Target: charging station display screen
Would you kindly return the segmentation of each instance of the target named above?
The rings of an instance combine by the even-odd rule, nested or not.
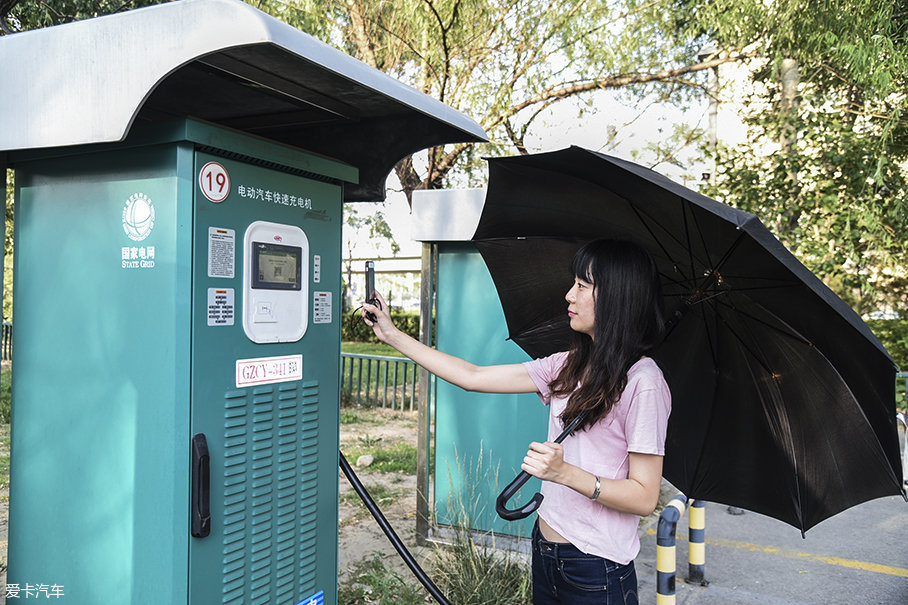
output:
[[[253,249],[253,272],[252,287],[256,289],[301,290],[301,284],[302,249],[298,247],[256,242]]]

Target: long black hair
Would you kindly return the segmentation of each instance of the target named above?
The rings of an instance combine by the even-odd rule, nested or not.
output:
[[[595,240],[584,245],[575,255],[572,264],[572,272],[577,278],[592,284],[595,307],[594,338],[578,332],[574,332],[574,340],[565,364],[550,386],[554,394],[560,396],[570,395],[567,405],[560,417],[565,427],[585,410],[590,412],[575,430],[584,430],[606,416],[619,399],[627,383],[627,373],[631,366],[661,341],[664,325],[663,303],[660,278],[654,261],[642,248],[630,242],[618,240]]]

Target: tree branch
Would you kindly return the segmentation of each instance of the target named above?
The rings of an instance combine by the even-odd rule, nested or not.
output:
[[[550,89],[535,97],[526,100],[510,108],[484,126],[486,131],[499,125],[505,120],[515,115],[528,107],[553,100],[558,100],[597,90],[602,90],[636,84],[677,80],[678,76],[708,69],[727,63],[740,61],[758,56],[756,54],[730,53],[729,55],[674,69],[651,73],[621,74],[609,76],[595,80],[566,85],[559,88]]]
[[[524,143],[524,137],[527,129],[524,127],[519,135],[514,131],[509,120],[505,120],[504,124],[507,134],[518,151],[522,155],[528,155],[528,152]]]
[[[356,0],[347,0],[347,7],[351,20],[351,31],[353,38],[353,42],[360,51],[360,56],[364,62],[373,67],[378,67],[374,44],[370,38],[366,26],[365,15],[361,7]]]
[[[404,192],[407,198],[408,205],[412,206],[412,191],[419,189],[424,189],[428,188],[426,183],[420,178],[413,165],[412,155],[402,159],[395,165],[394,170],[402,186]]]

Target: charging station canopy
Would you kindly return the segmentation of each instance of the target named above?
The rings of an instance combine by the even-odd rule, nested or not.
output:
[[[384,198],[384,181],[396,162],[410,153],[443,143],[487,140],[484,131],[474,120],[239,0],[186,0],[4,37],[0,54],[0,152],[123,141],[134,125],[190,117],[340,160],[359,169],[359,183],[345,186],[344,201],[376,201]]]

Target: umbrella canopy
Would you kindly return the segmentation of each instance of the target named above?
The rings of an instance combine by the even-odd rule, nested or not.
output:
[[[804,531],[850,506],[881,496],[902,494],[894,389],[895,362],[857,314],[798,261],[756,217],[707,198],[639,165],[572,146],[562,151],[489,160],[490,175],[485,205],[473,240],[487,264],[501,299],[511,338],[534,358],[567,349],[571,335],[564,296],[571,284],[570,260],[582,243],[599,238],[627,239],[644,247],[656,261],[662,277],[669,326],[665,340],[653,354],[672,389],[673,407],[667,437],[664,476],[689,497],[737,506],[778,518]]]

